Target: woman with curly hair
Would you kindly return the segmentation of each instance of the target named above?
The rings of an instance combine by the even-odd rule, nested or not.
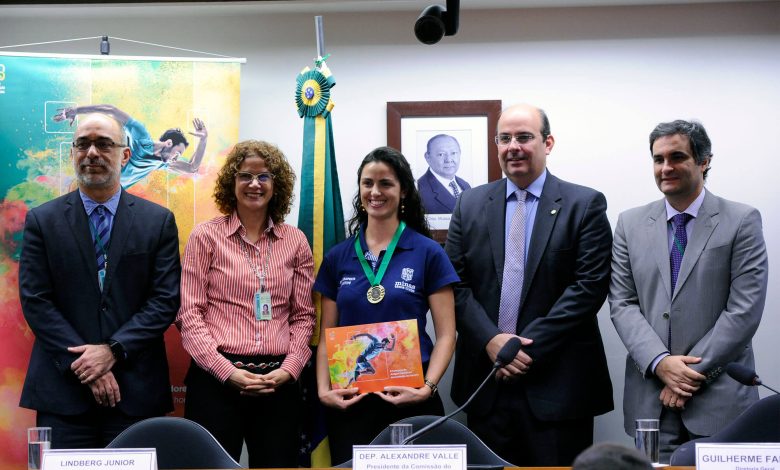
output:
[[[200,423],[210,431],[237,461],[246,440],[250,468],[297,467],[299,415],[301,396],[296,380],[311,354],[308,345],[315,324],[314,307],[312,302],[313,258],[306,237],[300,230],[283,222],[292,203],[295,175],[281,151],[269,143],[251,140],[238,143],[229,154],[218,175],[214,196],[218,208],[224,215],[198,225],[191,233],[182,262],[182,300],[176,323],[181,332],[183,345],[193,359],[186,378],[185,417]]]
[[[388,386],[381,392],[360,395],[357,388],[331,389],[324,332],[322,333],[317,354],[317,384],[320,401],[328,407],[327,422],[331,456],[334,463],[344,462],[352,457],[352,445],[367,444],[389,424],[409,416],[443,414],[443,405],[436,393],[438,383],[447,368],[455,347],[455,327],[453,283],[459,280],[444,250],[431,239],[422,204],[409,164],[401,153],[389,147],[380,147],[370,152],[363,160],[358,171],[358,191],[353,202],[354,215],[349,223],[350,238],[332,248],[324,259],[318,274],[314,289],[322,294],[322,315],[321,332],[330,327],[413,319],[417,319],[425,381],[423,387]],[[436,339],[435,344],[425,331],[427,313],[430,308]]]

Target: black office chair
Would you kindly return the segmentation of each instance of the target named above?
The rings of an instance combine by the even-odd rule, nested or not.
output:
[[[184,418],[174,417],[154,417],[133,424],[117,436],[112,442],[108,444],[107,448],[157,448],[157,464],[159,469],[232,469],[244,468],[230,456],[208,430],[196,422]]]
[[[757,401],[740,415],[731,423],[712,436],[692,440],[683,444],[675,450],[671,456],[670,465],[675,466],[695,466],[695,446],[696,442],[737,443],[780,442],[780,424],[778,420],[780,416],[780,395],[773,395]]]
[[[467,465],[468,469],[496,469],[506,467],[514,467],[517,466],[504,460],[494,452],[470,430],[460,422],[451,419],[426,434],[414,440],[413,444],[466,444]],[[396,424],[406,423],[413,425],[413,431],[417,431],[440,417],[428,415],[422,415],[399,420]],[[390,428],[387,427],[371,441],[370,445],[391,445],[391,437]],[[352,468],[352,459],[336,466],[338,468]]]

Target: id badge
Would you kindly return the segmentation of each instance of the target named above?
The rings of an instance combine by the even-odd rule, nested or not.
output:
[[[265,291],[265,292],[258,290],[254,295],[255,317],[257,321],[268,321],[272,319],[271,300],[270,292]]]
[[[106,275],[106,271],[105,268],[98,270],[98,277],[99,287],[101,292],[103,291],[104,283]]]

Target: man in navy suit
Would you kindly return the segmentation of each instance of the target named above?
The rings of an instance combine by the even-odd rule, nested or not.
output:
[[[612,388],[596,316],[607,296],[610,270],[611,229],[606,214],[606,199],[599,191],[560,180],[546,170],[546,160],[555,143],[546,114],[533,106],[521,105],[506,109],[499,118],[496,141],[500,166],[506,178],[471,189],[459,197],[449,226],[446,250],[461,280],[455,289],[458,336],[452,394],[455,403],[464,404],[491,369],[499,351],[511,337],[520,337],[522,348],[513,361],[498,371],[498,381],[491,380],[468,408],[468,426],[500,456],[518,466],[569,466],[579,453],[592,444],[594,416],[613,410]]]
[[[439,134],[428,140],[425,159],[429,166],[425,174],[418,179],[418,188],[426,213],[431,214],[451,214],[455,205],[455,201],[462,191],[470,189],[470,185],[464,180],[456,176],[459,167],[461,152],[460,146],[456,138],[446,134]]]
[[[94,113],[81,121],[75,132],[71,154],[79,189],[33,209],[27,214],[19,271],[19,288],[23,312],[35,338],[20,405],[37,411],[36,425],[53,427],[52,448],[101,448],[132,423],[148,417],[162,415],[173,409],[163,334],[172,322],[178,309],[180,271],[177,229],[173,214],[169,210],[125,192],[120,187],[121,168],[131,156],[121,124],[109,116]]]

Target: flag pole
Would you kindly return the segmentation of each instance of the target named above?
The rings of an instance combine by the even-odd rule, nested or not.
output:
[[[318,14],[315,18],[316,44],[317,46],[317,68],[320,68],[321,63],[320,60],[325,57],[325,49],[324,34],[322,16]]]

